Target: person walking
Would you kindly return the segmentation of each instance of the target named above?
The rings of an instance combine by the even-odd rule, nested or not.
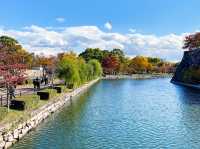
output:
[[[12,84],[10,87],[9,85],[9,90],[10,100],[14,99],[12,98],[16,98],[15,95],[15,88]]]

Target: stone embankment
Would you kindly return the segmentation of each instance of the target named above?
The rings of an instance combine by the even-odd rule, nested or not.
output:
[[[107,75],[101,79],[152,79],[159,78],[172,77],[172,74],[163,73],[161,74],[140,74],[126,75]]]
[[[66,104],[71,102],[72,98],[73,97],[80,94],[81,92],[85,91],[99,80],[99,79],[91,81],[87,84],[85,84],[79,88],[78,88],[73,91],[72,92],[61,95],[56,101],[49,102],[49,103],[37,110],[32,112],[31,114],[31,118],[28,120],[20,124],[13,129],[8,131],[5,131],[9,129],[7,128],[1,128],[0,137],[0,149],[5,149],[10,147],[16,142],[19,140],[30,131],[34,129],[39,124],[53,113],[62,107]]]

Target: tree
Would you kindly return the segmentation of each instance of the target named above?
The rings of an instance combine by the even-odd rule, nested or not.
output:
[[[152,65],[148,62],[147,58],[142,56],[137,56],[131,60],[129,66],[129,67],[132,71],[132,73],[145,73],[151,70],[152,69]]]
[[[101,65],[98,61],[93,59],[94,60],[91,60],[87,63],[93,67],[93,75],[92,75],[94,78],[99,77],[102,75],[102,69]]]
[[[21,49],[21,45],[19,45],[17,40],[11,37],[5,36],[1,36],[0,39],[0,50],[3,51],[4,50],[5,51],[6,50],[8,52],[15,52],[18,50],[16,49]]]
[[[73,88],[79,85],[80,83],[80,78],[78,68],[76,64],[72,59],[65,57],[63,57],[58,63],[57,67],[58,77],[65,80],[66,85],[70,88]]]
[[[36,55],[36,57],[34,59],[35,63],[34,61],[35,64],[33,65],[37,66],[41,66],[42,68],[42,73],[44,79],[47,75],[49,79],[49,80],[53,86],[54,77],[56,66],[56,57],[54,56],[44,57],[46,56],[40,56]]]
[[[74,53],[70,52],[68,53],[63,53],[58,55],[58,63],[57,67],[58,77],[65,80],[65,81],[68,86],[75,87],[81,84],[96,78],[100,76],[102,73],[102,69],[101,64],[97,61],[99,60],[88,60],[90,61],[86,63],[84,59],[81,57],[77,57]]]
[[[102,50],[101,50],[98,48],[93,49],[91,48],[87,48],[84,52],[80,53],[79,56],[85,59],[86,63],[87,62],[92,59],[95,59],[99,61],[100,62],[101,62],[103,58],[103,54]]]
[[[197,32],[197,33],[186,36],[184,40],[184,44],[183,49],[187,49],[192,50],[200,47],[200,32]]]
[[[156,65],[161,62],[163,62],[163,60],[159,58],[155,57],[147,57],[149,63],[153,64],[151,65]]]
[[[110,53],[113,55],[118,57],[121,63],[123,63],[125,60],[125,56],[122,50],[120,49],[113,49]]]
[[[23,56],[18,53],[22,51],[22,47],[23,46],[19,45],[18,41],[13,38],[6,36],[1,36],[0,39],[0,75],[3,79],[4,77],[3,82],[6,87],[8,84],[12,85],[10,84],[22,83],[19,81],[22,81],[24,77],[24,70],[26,67],[26,66],[23,62]]]
[[[79,69],[79,74],[81,82],[82,83],[83,83],[89,80],[88,75],[88,68],[86,63],[84,59],[80,58],[79,59],[78,63]]]
[[[22,48],[21,47],[15,39],[5,36],[1,36],[0,39],[0,78],[1,78],[0,80],[1,86],[5,87],[7,90],[7,104],[9,108],[9,99],[8,97],[9,89],[11,86],[15,86],[24,81],[25,77],[25,73],[26,66],[24,63],[23,59],[19,53],[17,52],[21,51]]]
[[[120,63],[119,58],[118,57],[113,55],[110,55],[106,57],[102,60],[102,65],[104,73],[107,74],[116,74],[118,69],[119,69]]]

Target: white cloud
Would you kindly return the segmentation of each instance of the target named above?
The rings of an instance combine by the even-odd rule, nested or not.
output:
[[[110,50],[114,48],[120,48],[124,50],[125,54],[130,56],[133,55],[140,55],[160,57],[164,59],[171,60],[180,60],[182,56],[183,52],[182,48],[182,44],[183,39],[186,34],[179,34],[181,35],[174,34],[170,34],[162,36],[150,35],[143,34],[137,33],[130,33],[124,34],[112,32],[107,33],[101,30],[95,26],[82,26],[68,27],[64,27],[58,30],[53,28],[42,27],[34,25],[26,27],[22,30],[13,30],[2,28],[0,28],[0,35],[8,35],[14,37],[27,49],[31,52],[34,52],[38,54],[42,52],[48,55],[69,50],[73,50],[78,53],[90,47],[93,48],[97,48],[106,49]]]
[[[65,18],[61,17],[56,18],[56,21],[60,23],[61,23],[65,22]]]
[[[129,32],[134,33],[136,32],[136,29],[131,28],[130,27]]]
[[[105,28],[109,30],[113,29],[112,28],[112,26],[111,22],[106,22],[104,25]]]

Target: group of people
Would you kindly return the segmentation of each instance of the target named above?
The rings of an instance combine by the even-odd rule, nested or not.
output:
[[[33,80],[34,89],[40,89],[40,86],[43,82],[46,86],[48,83],[48,77],[47,76],[43,76],[45,77],[41,77],[43,78],[41,79],[37,77],[38,78],[34,79]]]
[[[48,78],[49,77],[45,76],[41,79],[37,77],[38,78],[34,79],[33,80],[34,89],[40,89],[40,86],[43,82],[46,86],[48,83]],[[14,85],[10,85],[8,88],[8,95],[10,99],[11,100],[15,98],[15,92],[16,86]]]

